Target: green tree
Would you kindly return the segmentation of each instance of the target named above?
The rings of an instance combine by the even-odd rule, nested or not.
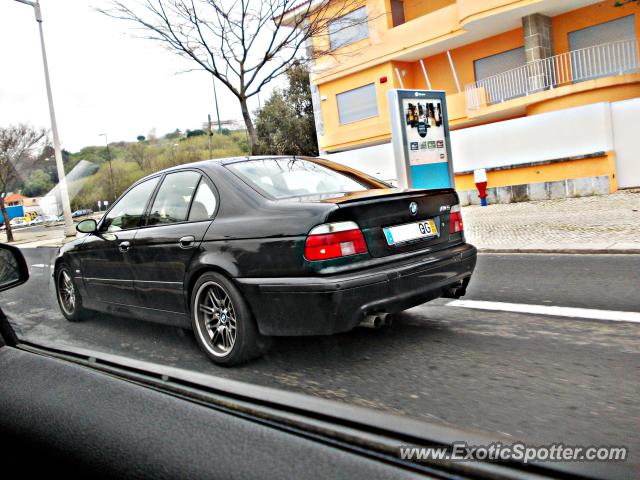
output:
[[[265,154],[318,156],[318,152],[312,100],[308,77],[309,73],[305,65],[296,61],[286,73],[288,83],[286,88],[282,90],[275,90],[262,108],[257,112],[256,127],[261,153]]]
[[[165,134],[163,138],[166,140],[176,140],[181,138],[182,137],[182,133],[179,128],[176,128],[176,130],[172,132]]]
[[[53,188],[53,183],[49,175],[44,171],[39,169],[32,172],[24,183],[23,187],[22,194],[28,197],[37,197],[45,194]]]
[[[200,129],[195,129],[197,130],[187,130],[186,133],[186,137],[189,138],[193,137],[198,136],[206,135],[206,132],[204,130]]]

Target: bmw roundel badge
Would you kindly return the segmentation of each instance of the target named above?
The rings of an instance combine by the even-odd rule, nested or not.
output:
[[[409,206],[409,210],[411,214],[415,216],[417,214],[418,210],[418,206],[416,202],[411,202]]]

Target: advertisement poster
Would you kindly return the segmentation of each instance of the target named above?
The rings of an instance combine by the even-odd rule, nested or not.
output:
[[[412,166],[448,162],[445,140],[445,128],[443,122],[442,103],[437,99],[426,99],[404,98],[402,102],[404,114],[404,126],[406,133],[406,137],[409,165]]]

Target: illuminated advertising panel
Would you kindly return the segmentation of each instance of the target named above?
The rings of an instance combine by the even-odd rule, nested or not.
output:
[[[454,186],[445,96],[444,92],[421,90],[390,90],[389,96],[392,130],[392,140],[395,155],[399,186],[405,188],[449,188]]]

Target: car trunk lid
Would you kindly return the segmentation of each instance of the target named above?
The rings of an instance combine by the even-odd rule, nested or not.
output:
[[[452,243],[458,243],[463,240],[461,234],[449,235],[449,212],[452,206],[458,204],[458,197],[453,189],[439,189],[429,190],[373,189],[326,198],[318,199],[321,203],[334,203],[338,208],[330,211],[327,222],[353,221],[358,224],[364,235],[371,256],[380,257],[422,249],[441,249]],[[385,228],[415,223],[432,220],[439,233],[435,236],[394,243],[389,234],[385,234]]]

